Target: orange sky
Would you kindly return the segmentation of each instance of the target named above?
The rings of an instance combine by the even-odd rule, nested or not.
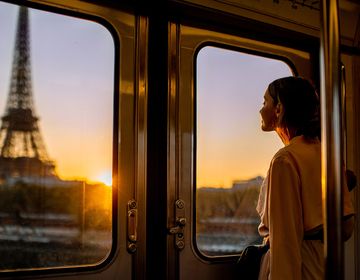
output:
[[[57,174],[64,179],[82,179],[86,178],[92,181],[101,181],[108,184],[111,180],[112,158],[112,144],[114,65],[114,47],[113,40],[109,32],[101,25],[93,22],[36,10],[29,9],[30,27],[30,49],[32,82],[35,114],[39,117],[39,125],[41,134],[50,158],[55,161]],[[4,115],[6,99],[8,95],[18,10],[17,6],[0,2],[0,34],[2,38],[0,42],[0,107],[0,115]]]
[[[40,118],[39,126],[49,155],[55,162],[59,177],[66,179],[82,178],[109,182],[111,178],[112,152],[114,53],[113,39],[108,31],[97,23],[41,11],[30,10],[30,20],[32,77],[35,112]],[[233,180],[245,179],[260,175],[265,176],[271,157],[282,145],[274,133],[265,133],[261,131],[259,110],[261,106],[264,92],[268,83],[277,78],[292,75],[289,67],[283,62],[211,47],[207,47],[200,51],[197,61],[197,149],[196,153],[197,159],[196,173],[197,186],[217,186],[230,187]],[[2,66],[0,70],[0,114],[3,114],[8,93],[14,44],[17,7],[13,5],[0,3],[0,62]]]

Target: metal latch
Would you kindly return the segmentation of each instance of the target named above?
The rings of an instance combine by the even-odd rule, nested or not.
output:
[[[185,247],[184,236],[184,228],[186,224],[185,211],[185,202],[180,199],[175,202],[175,211],[176,217],[175,226],[168,229],[168,233],[172,235],[175,235],[175,247],[180,250],[181,250]]]
[[[136,246],[137,238],[137,203],[135,200],[131,200],[128,202],[127,209],[127,248],[129,253],[135,253],[137,249],[137,244]]]
[[[183,233],[183,229],[186,224],[186,219],[183,217],[178,217],[176,220],[176,226],[169,229],[169,233],[172,234],[176,234]]]

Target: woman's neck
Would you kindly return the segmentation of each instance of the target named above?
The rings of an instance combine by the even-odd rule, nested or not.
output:
[[[291,139],[296,136],[296,133],[294,129],[291,129],[282,127],[279,127],[275,128],[275,130],[278,135],[285,146],[289,144]]]

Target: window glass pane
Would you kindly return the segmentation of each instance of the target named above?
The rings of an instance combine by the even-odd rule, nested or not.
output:
[[[114,46],[111,34],[102,26],[94,22],[3,3],[0,4],[0,116],[0,270],[67,266],[98,263],[106,257],[112,247],[112,146],[114,63]]]
[[[292,75],[291,69],[282,61],[214,47],[204,47],[199,53],[197,58],[196,97],[196,124],[197,128],[196,141],[196,184],[197,188],[196,211],[196,240],[199,250],[206,255],[224,255],[238,253],[248,244],[261,243],[261,239],[257,231],[259,219],[256,207],[260,187],[267,171],[271,158],[282,145],[280,141],[274,132],[266,133],[261,130],[260,116],[259,111],[262,105],[264,94],[268,84],[276,78]]]

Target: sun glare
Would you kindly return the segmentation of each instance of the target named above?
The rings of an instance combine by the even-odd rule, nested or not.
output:
[[[96,181],[97,180],[103,183],[107,186],[111,187],[112,185],[112,172],[110,171],[105,171],[101,173],[96,177]]]

